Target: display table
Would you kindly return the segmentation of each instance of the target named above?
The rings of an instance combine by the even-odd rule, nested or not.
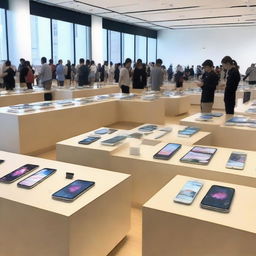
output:
[[[101,135],[101,139],[89,145],[82,145],[77,143],[90,135],[94,135],[93,131],[62,141],[57,143],[56,148],[56,158],[60,161],[98,168],[112,170],[111,160],[117,152],[123,148],[127,149],[129,152],[129,147],[135,145],[139,145],[145,139],[148,143],[157,144],[163,142],[168,143],[170,142],[175,143],[179,143],[189,145],[197,144],[204,145],[211,145],[211,134],[206,132],[199,132],[195,135],[190,138],[182,138],[177,136],[178,130],[183,129],[185,126],[172,125],[173,131],[170,133],[158,139],[154,139],[154,136],[158,134],[157,132],[150,134],[146,136],[143,136],[142,140],[138,140],[130,138],[128,138],[121,143],[113,147],[101,145],[101,141],[114,137],[114,136],[138,132],[139,127],[129,131],[120,130],[112,134]]]
[[[0,150],[0,158],[6,160],[1,166],[2,171],[1,175],[4,175],[17,168],[25,164],[37,164],[40,166],[37,170],[44,168],[56,168],[57,172],[37,186],[31,190],[18,188],[16,183],[10,184],[0,184],[0,193],[1,215],[0,222],[1,226],[0,239],[0,255],[21,256],[19,255],[34,256],[79,256],[83,255],[94,256],[99,256],[106,255],[125,237],[129,230],[130,226],[130,183],[131,179],[128,175],[58,162],[4,152]],[[76,179],[95,181],[95,186],[82,195],[72,203],[58,201],[51,198],[52,194],[73,181],[65,179],[65,172],[74,172]]]
[[[96,84],[93,88],[91,87],[79,89],[70,88],[68,89],[56,89],[53,94],[53,98],[56,100],[68,99],[75,98],[89,97],[92,96],[107,94],[118,93],[120,92],[120,89],[118,85],[104,85],[100,87],[97,87]]]
[[[0,107],[8,106],[13,105],[20,104],[24,104],[28,103],[44,101],[44,94],[52,91],[37,90],[33,90],[35,91],[22,91],[19,93],[5,93],[5,91],[1,91],[0,98]]]
[[[204,186],[191,206],[174,203],[173,199],[188,180],[195,180],[195,178],[183,176],[177,176],[163,188],[143,206],[143,256],[181,255],[200,256],[212,255],[227,256],[256,255],[256,250],[255,246],[256,232],[255,224],[256,207],[253,203],[256,199],[256,189],[237,185],[206,180],[202,180]],[[226,214],[203,209],[200,208],[200,203],[204,196],[212,185],[217,185],[233,187],[235,190],[235,194],[230,213]]]
[[[248,113],[247,110],[252,107],[252,108],[256,108],[256,106],[252,106],[253,102],[254,101],[250,101],[244,104],[243,105],[243,100],[241,99],[239,99],[237,103],[237,105],[235,109],[235,114],[238,115],[245,115],[255,119],[256,115],[256,112],[255,114],[253,113]]]
[[[103,101],[90,103],[83,105],[68,106],[64,107],[26,112],[21,114],[11,113],[7,112],[7,108],[0,109],[0,149],[10,152],[29,154],[37,154],[53,148],[57,142],[83,133],[104,126],[123,121],[143,123],[164,123],[165,119],[164,112],[164,105],[163,101],[159,99],[154,101],[144,101],[139,99],[129,100],[118,100],[111,99]]]
[[[183,96],[178,96],[166,97],[162,97],[165,103],[165,115],[168,116],[175,116],[183,114],[188,112],[190,108],[190,100],[189,96],[185,95]]]

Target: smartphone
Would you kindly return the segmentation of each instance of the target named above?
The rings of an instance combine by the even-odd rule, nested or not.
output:
[[[188,181],[182,188],[175,198],[174,197],[174,202],[185,204],[189,205],[192,204],[197,195],[203,186],[203,183],[196,181]]]
[[[205,165],[209,164],[210,161],[218,149],[214,148],[201,147],[195,146],[197,147],[192,148],[187,154],[180,159],[181,162],[188,163],[196,164]]]
[[[178,136],[181,137],[190,137],[200,131],[200,129],[196,127],[188,127],[182,130],[179,130],[178,132]]]
[[[241,170],[243,170],[244,169],[247,156],[247,154],[246,153],[238,152],[232,152],[226,165],[226,168]]]
[[[6,175],[1,178],[0,177],[0,182],[7,183],[12,183],[19,179],[20,178],[24,176],[35,169],[39,167],[39,165],[27,164],[23,166],[22,166],[19,168]]]
[[[126,136],[125,136],[119,135],[121,136],[116,136],[112,138],[101,142],[102,145],[110,146],[114,146],[116,145],[128,137]]]
[[[202,208],[216,211],[220,212],[227,213],[230,211],[231,204],[234,196],[235,190],[235,189],[228,187],[213,185],[209,190],[203,199],[200,204]]]
[[[27,178],[21,181],[17,184],[18,187],[30,189],[33,188],[46,179],[56,172],[56,169],[47,168],[43,168],[45,169],[40,170],[34,174],[33,174]]]
[[[71,183],[53,194],[52,197],[54,199],[66,201],[70,201],[71,202],[78,198],[80,196],[85,192],[91,188],[95,185],[95,182],[82,180],[76,180]]]
[[[138,130],[142,132],[151,132],[157,129],[157,125],[145,125],[147,126],[140,127]]]
[[[103,129],[96,130],[95,133],[96,134],[100,135],[111,134],[117,131],[116,129],[102,128]]]
[[[168,160],[181,148],[181,144],[169,143],[154,155],[153,158],[158,159],[164,160]]]
[[[78,142],[79,144],[86,145],[92,144],[94,142],[100,139],[100,137],[87,137],[87,138]]]
[[[4,163],[6,161],[4,160],[0,160],[0,164]]]

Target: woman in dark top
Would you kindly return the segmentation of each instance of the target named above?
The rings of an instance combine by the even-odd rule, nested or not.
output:
[[[119,64],[115,64],[114,79],[117,84],[119,82],[120,70],[120,64],[118,63]]]
[[[233,115],[234,113],[235,104],[236,98],[236,94],[237,88],[241,78],[236,63],[231,57],[227,56],[222,59],[222,64],[224,69],[227,70],[227,79],[224,97],[225,106],[226,114],[230,114]]]
[[[70,60],[68,60],[66,66],[66,70],[67,68],[66,72],[65,79],[70,80],[70,85],[71,83],[71,64]]]
[[[2,75],[2,76],[4,80],[4,84],[6,88],[6,90],[13,90],[15,87],[15,81],[14,76],[15,78],[15,72],[11,66],[11,62],[10,61],[6,61],[5,64],[6,68]]]
[[[138,62],[134,70],[133,77],[133,88],[136,89],[144,89],[146,87],[147,83],[147,75],[146,70],[142,63]]]

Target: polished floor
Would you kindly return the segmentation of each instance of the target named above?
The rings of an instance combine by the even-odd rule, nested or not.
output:
[[[108,256],[142,256],[142,214],[141,209],[133,208],[131,216],[131,229],[126,238],[121,241]],[[166,125],[179,124],[180,120],[188,116],[199,112],[199,106],[191,106],[189,113],[175,117],[166,117]],[[112,128],[127,129],[131,129],[139,125],[138,124],[130,123],[118,123],[111,125]],[[56,160],[56,153],[54,149],[53,151],[47,152],[38,156],[39,157],[47,159]]]

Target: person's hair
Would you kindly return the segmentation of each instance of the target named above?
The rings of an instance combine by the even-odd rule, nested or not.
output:
[[[90,65],[91,63],[91,62],[88,58],[86,61],[86,65]]]
[[[49,64],[53,64],[53,59],[49,59]]]
[[[67,64],[69,64],[70,66],[71,62],[70,60],[69,60],[67,60]]]
[[[142,65],[142,59],[137,59],[137,64],[141,63]]]
[[[7,60],[5,63],[6,66],[11,66],[11,61]]]
[[[29,61],[25,61],[25,65],[30,67],[30,62]]]
[[[92,60],[91,63],[91,65],[95,65],[95,61]]]
[[[162,65],[163,61],[162,63],[162,59],[157,59],[156,62],[157,63],[155,64]]]
[[[209,67],[213,67],[214,65],[212,60],[207,59],[207,60],[203,62],[202,66],[204,67],[208,66]]]
[[[113,65],[113,62],[111,60],[110,65]]]
[[[132,60],[129,58],[128,57],[125,61],[124,65],[129,64],[127,63],[132,63]]]
[[[25,62],[25,60],[26,59],[22,58],[21,57],[20,62]]]
[[[41,60],[41,61],[43,64],[47,62],[47,58],[46,57],[42,57]]]
[[[58,64],[62,63],[63,62],[61,58],[58,62]]]
[[[230,56],[226,56],[222,59],[221,63],[224,64],[229,64],[233,65],[234,64],[233,60]]]
[[[79,63],[84,63],[85,62],[84,58],[80,58]]]

